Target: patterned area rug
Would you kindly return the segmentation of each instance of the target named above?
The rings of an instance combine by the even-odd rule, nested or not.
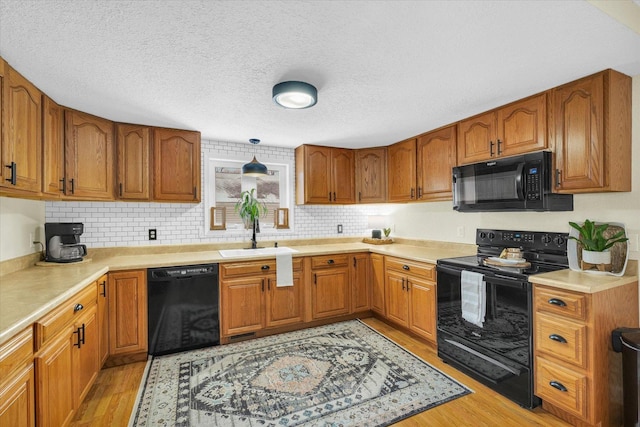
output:
[[[470,393],[469,389],[426,363],[359,321],[350,321],[258,339],[153,358],[144,385],[130,422],[131,426],[385,426],[438,405]]]

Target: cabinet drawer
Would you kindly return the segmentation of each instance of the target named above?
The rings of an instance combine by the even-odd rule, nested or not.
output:
[[[435,281],[436,273],[435,265],[404,260],[402,259],[387,257],[385,262],[386,262],[386,270],[393,270],[414,275],[426,280],[430,280]]]
[[[588,415],[586,394],[589,380],[585,375],[565,368],[538,356],[535,365],[536,370],[535,381],[535,394],[547,402],[581,418],[587,419]]]
[[[583,368],[587,368],[587,326],[581,323],[563,319],[550,315],[542,313],[536,313],[535,336],[535,347],[536,351],[544,352],[551,356]]]
[[[314,269],[335,267],[340,266],[340,267],[348,265],[349,255],[345,254],[335,254],[337,255],[315,256],[311,257],[311,268]]]
[[[534,302],[535,310],[544,312],[560,314],[560,315],[577,319],[585,320],[587,312],[587,296],[582,294],[555,289],[546,288],[536,285],[534,289]]]
[[[268,260],[245,262],[240,262],[224,264],[220,265],[221,275],[224,278],[250,275],[274,273],[276,272],[276,262],[273,258]],[[302,270],[302,258],[293,258],[292,263],[292,267],[294,271],[298,271]]]
[[[92,306],[97,304],[97,288],[96,281],[60,305],[35,323],[36,350],[42,347],[46,341],[54,337],[57,333]]]
[[[33,330],[31,326],[16,335],[0,347],[0,382],[2,382],[9,377],[12,372],[21,366],[33,356],[33,351],[34,347],[33,340]]]

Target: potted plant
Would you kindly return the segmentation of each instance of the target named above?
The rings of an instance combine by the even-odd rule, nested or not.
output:
[[[240,195],[240,199],[236,202],[235,209],[244,223],[246,228],[252,227],[252,249],[257,248],[256,233],[259,232],[259,218],[267,213],[267,208],[265,203],[257,199],[255,195],[255,187],[254,189],[242,191]]]
[[[618,232],[610,236],[606,236],[605,232],[610,225],[606,223],[602,224],[597,224],[587,219],[582,225],[573,222],[569,222],[570,226],[577,230],[579,233],[578,237],[570,236],[569,238],[578,241],[582,246],[582,262],[593,265],[607,264],[611,264],[611,253],[609,249],[616,243],[626,242],[628,238],[624,237],[624,230]]]

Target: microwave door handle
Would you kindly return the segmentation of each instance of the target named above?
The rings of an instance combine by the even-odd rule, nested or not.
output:
[[[456,184],[457,180],[457,177],[455,172],[453,172],[452,175],[452,185],[453,205],[453,210],[457,210],[459,206],[459,198]]]
[[[523,173],[524,167],[524,163],[519,163],[517,168],[516,175],[516,185],[518,200],[522,200],[521,201],[525,200],[525,196],[524,191],[525,181]]]

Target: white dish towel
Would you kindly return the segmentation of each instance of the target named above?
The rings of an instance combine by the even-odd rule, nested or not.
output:
[[[461,276],[461,292],[462,314],[463,319],[477,326],[482,327],[485,319],[486,309],[486,283],[482,274],[463,270]]]
[[[276,287],[280,287],[293,286],[292,256],[293,255],[289,252],[285,253],[276,253]]]

